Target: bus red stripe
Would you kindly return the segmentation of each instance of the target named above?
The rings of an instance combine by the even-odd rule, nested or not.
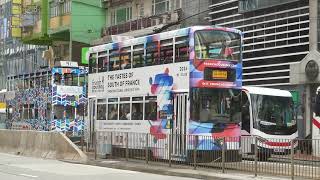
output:
[[[313,118],[313,121],[312,121],[314,125],[320,129],[320,122]]]
[[[289,146],[292,144],[289,142],[274,142],[268,141],[264,143],[270,146]]]

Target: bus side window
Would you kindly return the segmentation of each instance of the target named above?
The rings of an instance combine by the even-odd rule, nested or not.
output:
[[[188,61],[189,59],[189,44],[188,37],[177,37],[175,43],[175,62],[179,62]]]
[[[160,43],[160,64],[165,64],[172,63],[173,61],[173,44],[172,39],[168,39],[166,40],[162,40]]]
[[[142,67],[143,67],[144,63],[144,49],[143,45],[137,45],[133,47],[133,68]]]
[[[242,98],[241,102],[242,108],[242,125],[241,129],[247,131],[249,134],[250,132],[250,107],[249,109],[250,105],[250,102],[249,102],[247,94],[244,92],[242,92]]]

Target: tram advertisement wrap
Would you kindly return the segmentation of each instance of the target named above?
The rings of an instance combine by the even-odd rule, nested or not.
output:
[[[106,96],[111,97],[124,97],[130,95],[132,96],[152,94],[150,87],[150,78],[154,77],[158,74],[163,73],[167,69],[169,74],[173,77],[174,87],[176,89],[189,89],[189,62],[183,62],[181,63],[171,64],[165,65],[151,66],[148,68],[141,68],[122,70],[113,72],[109,72],[89,75],[89,96],[95,96],[98,98],[105,98]],[[160,84],[166,82],[159,82]]]

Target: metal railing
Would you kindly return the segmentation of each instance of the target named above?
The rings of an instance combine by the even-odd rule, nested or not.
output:
[[[295,140],[283,139],[262,139],[258,137],[249,136],[241,137],[227,137],[213,138],[213,136],[169,134],[155,134],[99,131],[95,133],[95,140],[94,144],[95,150],[95,159],[97,155],[109,158],[122,158],[128,161],[135,160],[141,160],[147,163],[155,163],[168,164],[169,167],[174,166],[189,166],[195,169],[200,168],[210,168],[219,169],[224,173],[233,170],[243,171],[247,173],[251,173],[257,176],[260,174],[287,176],[293,179],[297,177],[301,178],[320,179],[320,140],[294,139]]]
[[[101,37],[113,35],[116,35],[132,31],[140,30],[158,25],[163,24],[168,22],[167,18],[170,18],[169,22],[176,21],[178,21],[178,17],[182,16],[181,15],[181,9],[178,9],[173,12],[169,12],[162,14],[152,16],[148,17],[143,17],[128,21],[123,23],[110,26],[106,27],[103,27],[101,33]]]

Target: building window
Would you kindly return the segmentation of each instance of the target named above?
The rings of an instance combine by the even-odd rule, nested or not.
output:
[[[152,3],[152,14],[155,15],[164,13],[170,11],[170,0],[153,0]]]
[[[120,8],[113,11],[111,11],[111,22],[113,25],[118,24],[120,24],[128,21],[132,19],[132,7],[127,7],[125,8]]]
[[[139,13],[140,17],[143,17],[144,15],[144,3],[141,3],[139,7]]]
[[[69,14],[71,11],[71,1],[69,0],[67,0],[63,3],[59,3],[51,2],[50,5],[50,16],[51,18],[56,17],[62,15]]]
[[[68,0],[66,1],[63,3],[62,3],[61,7],[62,5],[62,12],[61,13],[62,15],[67,14],[71,12],[71,2],[72,1]]]
[[[51,3],[50,4],[50,16],[51,18],[59,16],[59,6],[53,2]]]

